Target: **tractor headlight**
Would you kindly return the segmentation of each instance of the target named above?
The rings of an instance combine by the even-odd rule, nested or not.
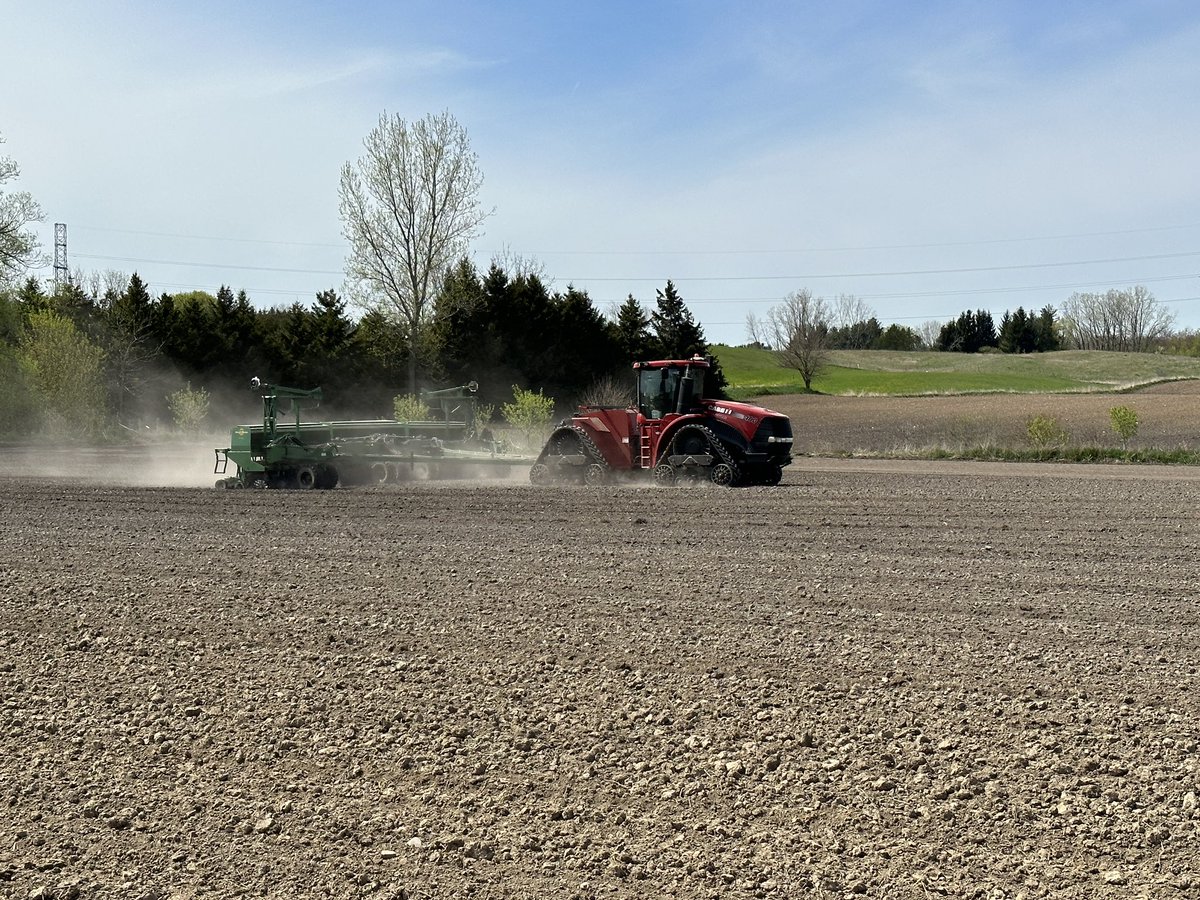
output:
[[[793,443],[793,437],[785,437],[772,435],[767,438],[767,443],[778,443],[782,444],[784,443],[789,444]]]

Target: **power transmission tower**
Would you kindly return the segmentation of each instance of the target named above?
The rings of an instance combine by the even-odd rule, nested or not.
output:
[[[54,285],[56,290],[66,286],[69,282],[69,276],[67,260],[66,229],[66,223],[55,223],[54,277]]]

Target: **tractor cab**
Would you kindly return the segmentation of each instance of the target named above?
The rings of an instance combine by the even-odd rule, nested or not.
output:
[[[634,367],[637,372],[637,411],[647,420],[659,420],[669,415],[681,415],[698,410],[703,395],[705,374],[710,366],[708,361],[697,355],[688,360],[665,360],[635,363]]]

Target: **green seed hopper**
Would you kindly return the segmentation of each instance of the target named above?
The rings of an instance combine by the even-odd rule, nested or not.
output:
[[[371,420],[302,422],[301,410],[320,405],[321,389],[299,389],[267,384],[256,378],[250,384],[262,394],[263,422],[233,427],[229,447],[216,449],[214,473],[225,476],[216,482],[216,488],[268,488],[327,489],[342,486],[394,482],[417,478],[505,477],[531,465],[533,458],[507,453],[504,444],[493,439],[488,429],[478,429],[475,414],[477,383],[420,394],[421,399],[432,411],[428,421]],[[231,462],[236,474],[227,474]]]

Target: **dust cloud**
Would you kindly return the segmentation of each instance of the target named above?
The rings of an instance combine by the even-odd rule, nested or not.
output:
[[[6,476],[38,479],[77,480],[99,485],[134,487],[211,488],[220,476],[213,474],[215,458],[214,447],[228,445],[228,434],[184,440],[175,439],[116,446],[71,446],[49,442],[44,446],[0,447],[0,472]]]

